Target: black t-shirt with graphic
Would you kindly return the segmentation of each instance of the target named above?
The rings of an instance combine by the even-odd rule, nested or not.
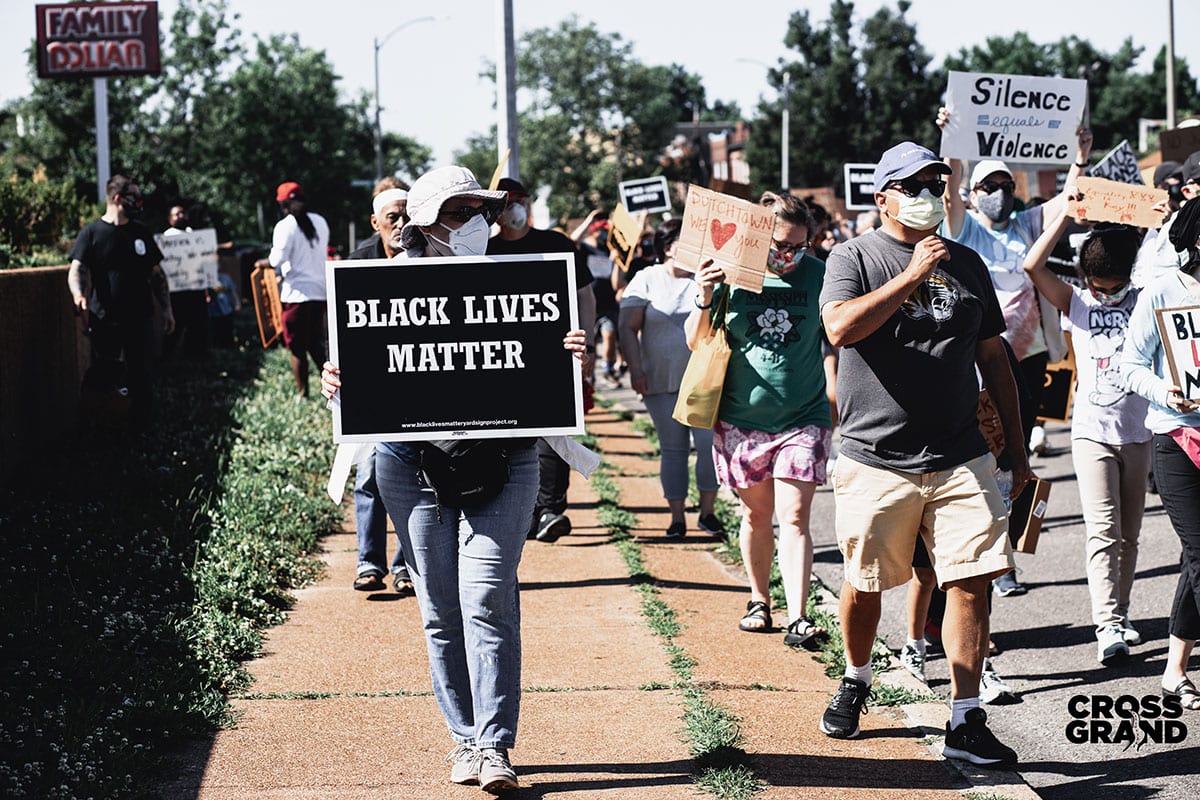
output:
[[[149,317],[153,312],[150,276],[153,267],[161,262],[163,257],[149,229],[134,220],[118,226],[99,218],[83,228],[76,239],[70,257],[81,262],[89,271],[93,288],[92,307],[98,316],[115,323],[138,321]]]
[[[988,449],[977,424],[978,388],[975,366],[978,341],[1001,334],[1006,328],[986,266],[973,250],[945,239],[949,255],[889,320],[864,340],[842,348],[836,385],[841,437],[840,452],[867,465],[919,473],[951,469],[985,453]],[[819,303],[822,309],[830,302],[851,300],[877,289],[902,272],[913,258],[914,246],[898,241],[879,229],[834,247],[829,256]]]

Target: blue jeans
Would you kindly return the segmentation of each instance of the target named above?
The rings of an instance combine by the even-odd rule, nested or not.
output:
[[[376,448],[376,478],[380,492],[397,530],[422,615],[435,697],[456,743],[510,749],[515,743],[521,692],[520,606],[517,573],[538,486],[538,460],[533,444],[510,453],[511,479],[498,496],[481,507],[469,509],[441,508],[441,522],[433,494],[417,476],[419,458],[415,447],[405,443],[386,443]]]
[[[381,576],[387,573],[387,521],[385,508],[377,487],[375,472],[375,458],[373,454],[357,465],[354,495],[358,553],[357,576],[374,574]],[[390,571],[394,574],[407,574],[402,548],[397,545]]]
[[[660,474],[664,498],[668,500],[683,499],[687,498],[688,482],[688,459],[690,451],[689,435],[695,446],[697,457],[695,470],[698,491],[717,491],[718,485],[712,453],[713,433],[711,429],[691,428],[673,419],[672,414],[678,395],[674,393],[658,393],[644,396],[643,400],[653,422],[660,444],[661,461]]]

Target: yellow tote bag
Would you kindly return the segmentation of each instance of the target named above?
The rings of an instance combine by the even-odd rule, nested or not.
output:
[[[725,313],[728,303],[729,288],[725,286],[718,301],[717,314],[718,320],[716,326],[712,324],[711,315],[703,315],[700,321],[699,342],[691,354],[682,380],[673,414],[675,420],[690,427],[710,429],[714,426],[718,414],[726,371],[731,352],[726,338]]]

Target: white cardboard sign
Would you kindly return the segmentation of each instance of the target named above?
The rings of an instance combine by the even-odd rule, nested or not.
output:
[[[210,228],[176,233],[171,235],[155,234],[155,240],[163,255],[162,268],[168,279],[170,292],[202,290],[213,287],[217,282],[217,239],[215,230]]]
[[[1000,159],[1011,163],[1034,164],[1067,164],[1078,157],[1077,130],[1082,122],[1087,102],[1087,81],[1078,79],[1051,78],[993,73],[969,73],[950,71],[948,81],[946,105],[951,115],[942,132],[940,156],[967,160]]]
[[[1155,315],[1171,375],[1174,383],[1181,388],[1185,399],[1200,400],[1200,306],[1156,309]]]

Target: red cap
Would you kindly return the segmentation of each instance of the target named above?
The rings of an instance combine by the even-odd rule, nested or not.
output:
[[[287,200],[303,196],[303,192],[300,185],[295,181],[281,183],[277,188],[276,197],[276,201],[281,203]]]

